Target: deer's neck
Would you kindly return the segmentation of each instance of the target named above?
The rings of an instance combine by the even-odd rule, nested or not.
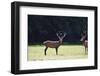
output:
[[[59,43],[62,44],[63,40],[61,39],[60,38]]]

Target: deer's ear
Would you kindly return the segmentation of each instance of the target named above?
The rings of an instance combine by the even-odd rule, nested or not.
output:
[[[64,36],[68,35],[66,34],[68,33],[64,33]]]
[[[58,35],[58,33],[55,34]]]

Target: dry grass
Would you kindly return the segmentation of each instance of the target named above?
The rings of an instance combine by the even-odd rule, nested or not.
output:
[[[45,46],[34,45],[36,46],[32,45],[34,46],[28,46],[28,59],[29,61],[36,60],[56,60],[60,59],[58,60],[63,59],[81,59],[89,57],[87,56],[89,55],[85,54],[85,50],[83,46],[81,45],[61,45],[58,50],[58,55],[56,55],[56,52],[54,48],[48,48],[46,57],[44,54],[44,52]]]

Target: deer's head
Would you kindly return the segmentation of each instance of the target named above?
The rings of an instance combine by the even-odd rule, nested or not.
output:
[[[85,33],[83,33],[81,38],[80,41],[85,41],[87,38],[87,34]]]
[[[61,44],[63,40],[66,35],[66,33],[59,32],[57,33],[56,34],[59,39],[59,40]]]

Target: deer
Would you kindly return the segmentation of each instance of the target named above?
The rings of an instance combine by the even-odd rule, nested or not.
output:
[[[84,33],[82,35],[82,39],[81,37],[80,42],[81,40],[85,48],[85,55],[88,50],[88,44],[87,35],[88,34]]]
[[[65,33],[62,35],[62,33],[58,33],[60,34],[56,33],[57,36],[59,40],[57,41],[52,41],[48,40],[43,42],[44,46],[45,44],[44,54],[47,55],[46,53],[48,48],[55,48],[56,52],[56,55],[58,55],[58,49],[61,44],[62,44],[63,40],[66,35],[66,33]],[[60,36],[61,34],[62,36]]]

